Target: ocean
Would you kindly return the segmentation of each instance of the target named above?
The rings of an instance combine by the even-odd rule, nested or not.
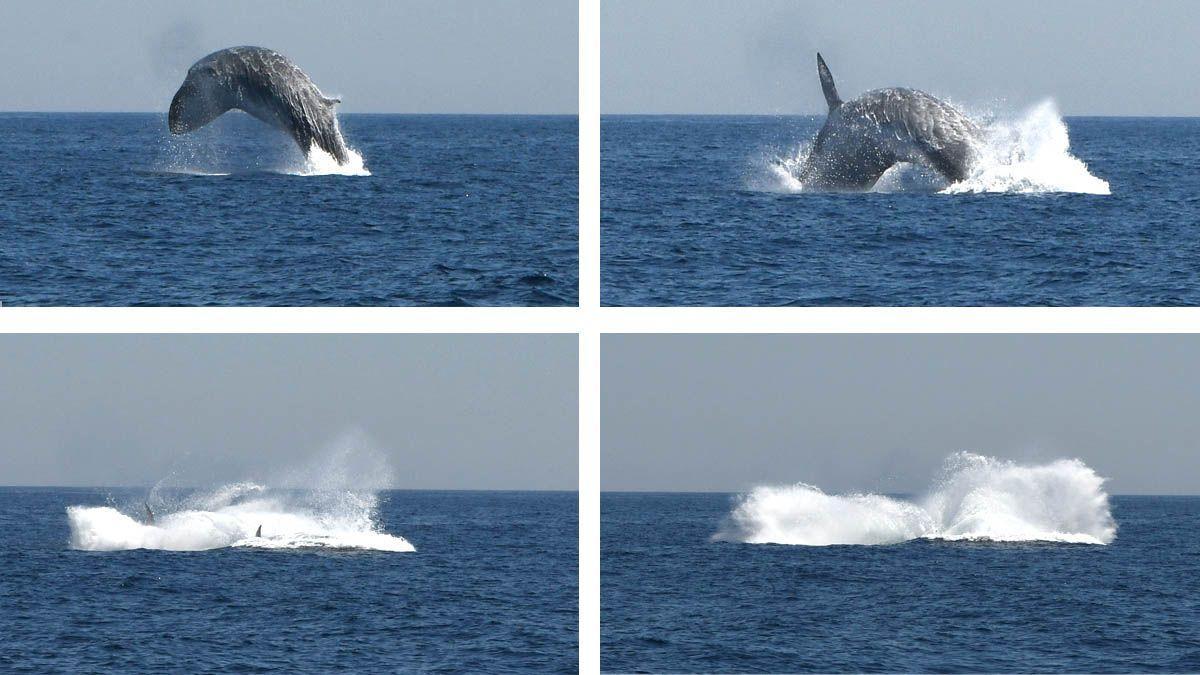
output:
[[[975,115],[988,130],[983,157],[970,178],[953,186],[913,166],[894,168],[868,193],[806,192],[794,176],[825,117],[767,116],[603,116],[601,121],[602,301],[607,306],[929,306],[1200,305],[1200,277],[1194,262],[1200,254],[1200,118],[1062,118],[1050,101],[1016,113]]]
[[[545,672],[577,672],[577,498],[576,493],[388,491],[359,494],[270,490],[247,482],[201,491],[76,488],[0,488],[0,530],[5,533],[0,563],[0,668],[6,672]],[[154,513],[154,525],[146,525],[145,501]]]
[[[1200,541],[1200,497],[1100,496],[1112,521],[1099,517],[1096,495],[1085,490],[1074,499],[1058,489],[1041,492],[1043,499],[997,500],[995,490],[1030,478],[1010,475],[975,496],[989,498],[946,519],[954,524],[938,532],[907,532],[917,499],[876,495],[831,496],[805,485],[756,489],[745,495],[706,493],[602,493],[601,669],[612,672],[1193,672],[1200,670]],[[1081,519],[1073,533],[1055,532],[1029,515],[1045,507],[1065,519]],[[1087,476],[1068,463],[1041,469],[1081,481]],[[984,541],[975,536],[989,530],[1008,533],[1010,541]],[[828,544],[831,540],[856,541],[859,545]]]
[[[164,114],[0,114],[0,303],[6,306],[248,305],[253,306],[435,305],[480,306],[576,305],[578,278],[577,120],[576,116],[342,115],[342,133],[361,161],[345,167],[306,158],[288,136],[236,111],[189,135],[170,137]]]

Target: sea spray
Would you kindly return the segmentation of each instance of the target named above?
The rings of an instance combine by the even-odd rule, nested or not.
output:
[[[293,167],[281,172],[292,175],[305,176],[340,175],[345,176],[371,176],[370,171],[366,168],[362,155],[352,148],[346,147],[349,161],[344,164],[339,164],[335,158],[315,145],[313,145],[304,159],[303,165],[297,168]]]
[[[949,456],[934,487],[920,499],[907,500],[872,494],[829,495],[810,485],[760,486],[739,497],[734,509],[714,540],[820,546],[840,544],[893,544],[920,538],[954,540],[1033,541],[1109,544],[1117,533],[1101,478],[1077,458],[1030,466],[964,452]]]
[[[161,142],[158,159],[151,170],[162,173],[205,176],[222,176],[246,174],[275,174],[299,176],[371,176],[361,153],[347,144],[348,163],[341,164],[331,155],[313,143],[306,154],[282,131],[263,125],[249,116],[236,112],[225,115],[197,131],[181,136],[165,136]]]
[[[207,490],[177,492],[155,487],[145,502],[137,501],[123,506],[71,506],[67,508],[71,547],[82,550],[104,550],[152,549],[192,551],[229,547],[365,549],[406,553],[416,550],[405,538],[384,532],[378,520],[379,491],[391,484],[391,471],[383,454],[359,431],[343,435],[329,449],[298,468],[283,471],[269,485],[248,481],[223,484]]]
[[[1110,194],[1110,184],[1090,173],[1086,164],[1071,154],[1068,129],[1054,102],[1047,100],[1011,118],[988,115],[971,115],[984,133],[975,145],[978,157],[965,180],[953,183],[926,167],[909,163],[899,163],[884,173],[872,188],[872,192],[940,192],[946,194],[981,193],[1059,193]],[[773,151],[760,155],[754,162],[759,166],[749,177],[748,186],[750,190],[788,193],[803,192],[806,188],[797,177],[812,147],[810,140],[782,151]]]
[[[945,188],[944,192],[951,194],[981,192],[1032,193],[1080,193],[1105,195],[1110,194],[1109,183],[1089,173],[1087,165],[1070,153],[1068,129],[1053,101],[1044,101],[1011,120],[998,119],[985,126],[984,138],[975,146],[980,155],[966,178]]]

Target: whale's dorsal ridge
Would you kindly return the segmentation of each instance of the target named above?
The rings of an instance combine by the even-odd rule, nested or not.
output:
[[[314,144],[335,158],[340,166],[349,162],[350,152],[339,132],[335,108],[340,99],[325,97],[307,74],[282,54],[262,47],[241,46],[229,48],[212,53],[194,64],[172,100],[168,113],[168,128],[173,135],[185,134],[204,126],[231,109],[239,109],[290,134],[304,154],[310,153]]]
[[[818,72],[824,95],[830,111],[840,106],[842,102],[837,92],[833,77],[821,54],[818,51],[817,58]]]

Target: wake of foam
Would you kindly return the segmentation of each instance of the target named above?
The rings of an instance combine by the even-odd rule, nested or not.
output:
[[[152,523],[142,522],[112,507],[71,506],[67,509],[71,547],[82,550],[107,551],[137,549],[195,551],[237,546],[268,548],[348,548],[411,553],[416,550],[405,538],[382,532],[376,523],[377,501],[375,494],[343,490],[275,491],[250,483],[235,483],[192,496],[172,510],[159,508]],[[262,537],[254,536],[261,525]]]
[[[980,193],[1063,193],[1110,194],[1109,183],[1089,173],[1087,164],[1070,154],[1068,129],[1053,101],[1045,101],[1011,120],[976,121],[984,131],[983,138],[974,146],[979,156],[966,179],[953,184],[925,167],[903,163],[890,168],[876,183],[871,192],[925,192],[940,191],[946,194]],[[807,141],[788,152],[763,157],[763,170],[752,174],[749,184],[751,190],[788,193],[802,192],[806,188],[797,177],[812,147]]]
[[[1107,544],[1115,538],[1116,528],[1100,476],[1078,459],[1060,460],[1041,465],[1024,465],[965,452],[948,457],[936,486],[922,499],[911,501],[871,494],[829,495],[810,485],[757,487],[741,497],[721,531],[714,535],[713,540],[819,546],[842,544],[892,544],[920,538],[953,540],[1030,541]]]

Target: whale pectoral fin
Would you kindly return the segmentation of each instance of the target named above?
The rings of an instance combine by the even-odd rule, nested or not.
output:
[[[818,72],[824,95],[830,111],[840,106],[842,102],[837,92],[833,77],[824,60],[820,53],[817,53]]]

